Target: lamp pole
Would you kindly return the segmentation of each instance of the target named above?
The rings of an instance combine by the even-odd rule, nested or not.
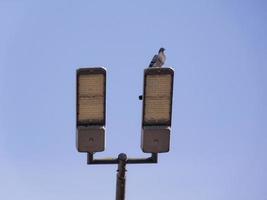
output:
[[[116,200],[124,200],[125,198],[125,183],[126,179],[125,175],[126,171],[126,167],[127,155],[123,153],[122,153],[118,155],[118,168],[117,172],[116,189]]]
[[[127,170],[126,169],[126,164],[150,164],[157,163],[158,161],[158,154],[156,153],[152,153],[150,157],[146,158],[127,158],[127,155],[124,153],[120,153],[117,158],[111,158],[95,159],[93,153],[88,153],[87,156],[87,163],[88,165],[97,164],[117,164],[118,166],[117,172],[116,189],[116,200],[125,200],[125,187],[126,177],[125,175]]]

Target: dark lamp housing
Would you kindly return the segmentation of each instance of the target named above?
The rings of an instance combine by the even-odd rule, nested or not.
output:
[[[174,71],[172,68],[147,68],[144,72],[144,80],[143,103],[143,109],[142,128],[141,147],[144,152],[149,153],[161,153],[169,151],[171,126],[172,110],[173,87],[173,83]]]
[[[106,99],[106,69],[101,67],[95,68],[81,68],[77,70],[77,77],[76,100],[77,101],[76,108],[76,128],[77,132],[76,139],[76,145],[79,152],[88,152],[92,153],[95,152],[104,151],[105,145],[105,133]]]

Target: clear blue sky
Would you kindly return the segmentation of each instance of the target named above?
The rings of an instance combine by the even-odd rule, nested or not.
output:
[[[107,89],[107,111],[106,152],[95,154],[99,157],[114,156],[123,151],[130,156],[145,156],[140,149],[141,103],[137,97],[142,92],[143,70],[160,47],[165,47],[167,56],[166,66],[175,67],[173,118],[171,141],[171,151],[166,154],[160,154],[158,165],[129,165],[127,175],[127,200],[161,200],[165,199],[200,200],[267,200],[267,194],[267,60],[267,2],[263,0],[223,0],[140,1],[106,1],[96,0],[66,1],[0,0],[0,199],[11,200],[60,200],[77,200],[82,199],[105,200],[114,199],[116,166],[86,166],[86,154],[78,153],[75,147],[75,74],[77,68],[85,66],[105,66],[108,72]]]

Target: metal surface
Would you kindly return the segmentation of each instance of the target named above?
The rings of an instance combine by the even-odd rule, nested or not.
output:
[[[125,198],[125,189],[126,175],[125,177],[126,171],[126,164],[138,164],[157,163],[158,161],[158,157],[157,153],[152,153],[150,157],[146,158],[127,158],[127,155],[123,153],[119,154],[118,157],[119,158],[111,158],[95,159],[93,153],[88,153],[87,156],[87,164],[118,164],[117,174],[116,185],[116,200],[124,200]]]
[[[93,164],[118,164],[119,162],[118,158],[109,158],[95,159],[93,153],[88,153],[87,156],[87,163],[88,165]],[[152,153],[150,157],[146,158],[127,158],[126,163],[131,164],[147,164],[152,163],[150,164],[157,163],[158,161],[158,154],[156,153]]]
[[[126,166],[127,158],[126,154],[122,153],[118,155],[118,168],[117,172],[116,189],[116,200],[124,200],[125,198],[125,185],[126,179],[125,175],[126,171]]]
[[[118,159],[116,158],[112,158],[96,159],[94,158],[94,154],[92,153],[87,153],[87,163],[88,165],[93,164],[118,164]]]
[[[141,147],[144,153],[161,153],[168,152],[170,148],[170,127],[159,126],[153,127],[155,126],[147,126],[142,128],[141,143]]]
[[[86,127],[82,126],[78,126],[76,130],[76,146],[78,151],[81,152],[99,152],[104,151],[105,147],[105,128],[102,126],[88,126]]]

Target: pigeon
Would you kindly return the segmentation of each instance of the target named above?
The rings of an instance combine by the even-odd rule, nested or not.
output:
[[[149,65],[149,69],[151,67],[159,68],[162,67],[165,62],[166,58],[166,55],[164,53],[165,49],[164,48],[160,48],[158,52],[158,54],[154,55],[154,56]],[[143,100],[143,96],[141,94],[139,97],[139,100]]]
[[[154,55],[154,56],[149,65],[149,67],[162,67],[166,59],[166,57],[164,53],[165,49],[164,48],[160,48],[158,54]]]

